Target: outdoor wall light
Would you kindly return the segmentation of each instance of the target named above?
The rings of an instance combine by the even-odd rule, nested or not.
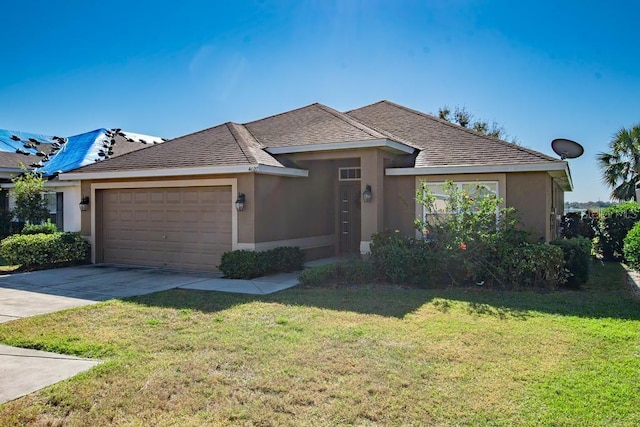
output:
[[[372,198],[372,190],[370,185],[366,185],[366,187],[363,193],[363,201],[367,203],[371,202]]]
[[[79,202],[79,207],[81,211],[87,211],[89,206],[90,200],[88,196],[84,196],[83,198],[82,196],[80,203]]]
[[[237,211],[242,211],[244,210],[245,200],[245,194],[243,193],[239,193],[238,196],[237,200],[235,202],[235,206]]]

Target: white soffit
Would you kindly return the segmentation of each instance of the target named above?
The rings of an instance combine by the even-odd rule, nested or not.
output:
[[[386,139],[378,139],[374,140],[345,142],[293,146],[279,147],[268,147],[264,150],[271,154],[287,154],[308,152],[346,150],[350,149],[379,148],[396,153],[409,154],[413,153],[415,149],[407,145]]]

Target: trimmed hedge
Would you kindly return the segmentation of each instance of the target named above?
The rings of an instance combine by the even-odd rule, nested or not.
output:
[[[297,247],[279,247],[274,249],[260,252],[245,250],[240,250],[225,252],[222,256],[220,265],[218,267],[224,274],[227,278],[238,279],[249,279],[279,272],[289,272],[303,269],[305,254]]]
[[[594,251],[602,256],[604,260],[614,261],[618,261],[622,260],[624,256],[623,252],[624,238],[631,229],[640,218],[640,206],[635,202],[630,202],[606,208],[601,211],[597,227],[593,244]]]
[[[40,224],[26,224],[23,228],[20,234],[28,235],[39,234],[53,234],[59,232],[57,226],[48,219],[47,222]]]
[[[585,284],[589,278],[589,270],[591,259],[591,244],[590,240],[584,237],[578,237],[569,239],[556,239],[550,243],[561,248],[564,255],[565,267],[569,274],[566,285],[575,288]]]
[[[78,233],[66,233],[59,232],[50,234],[13,235],[2,240],[0,244],[0,253],[9,263],[27,266],[45,265],[66,262],[70,262],[83,261],[87,260],[90,252],[90,244]]]
[[[640,222],[637,222],[624,239],[624,243],[623,250],[625,259],[629,266],[636,270],[640,270]]]

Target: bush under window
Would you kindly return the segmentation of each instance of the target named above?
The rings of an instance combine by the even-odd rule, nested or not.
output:
[[[416,227],[422,235],[422,239],[402,237],[395,233],[374,235],[371,246],[371,257],[378,279],[394,283],[411,283],[426,286],[436,283],[459,285],[473,285],[512,289],[530,288],[555,289],[566,283],[565,263],[562,250],[555,246],[531,242],[529,234],[522,229],[515,209],[500,207],[502,201],[493,193],[474,190],[472,186],[460,187],[449,181],[442,188],[441,194],[436,198],[425,182],[421,183],[415,199],[424,206],[425,218],[416,221]],[[430,212],[450,212],[445,215],[435,215]]]

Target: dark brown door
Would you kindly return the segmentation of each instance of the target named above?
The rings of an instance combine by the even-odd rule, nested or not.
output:
[[[361,231],[360,183],[354,183],[352,184],[341,184],[339,187],[339,222],[340,244],[340,253],[359,253],[360,249]]]

